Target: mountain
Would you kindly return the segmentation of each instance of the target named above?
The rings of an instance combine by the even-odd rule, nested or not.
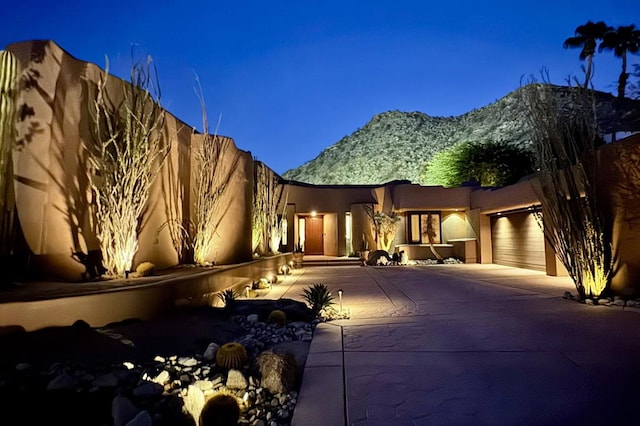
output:
[[[283,173],[285,179],[315,184],[379,184],[395,180],[407,180],[418,183],[420,174],[429,160],[435,153],[461,142],[486,141],[506,141],[525,148],[530,142],[525,108],[520,97],[524,88],[520,88],[489,105],[455,117],[433,117],[421,112],[409,112],[391,111],[375,115],[367,124],[326,149],[316,158],[295,169]],[[640,130],[640,101],[616,98],[608,93],[594,91],[598,123],[603,134],[610,133],[615,129],[620,132]],[[548,85],[539,85],[551,91],[561,110],[570,111],[579,89],[568,87]]]

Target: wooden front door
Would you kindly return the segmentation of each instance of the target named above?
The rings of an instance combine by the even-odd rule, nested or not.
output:
[[[305,224],[305,253],[312,255],[320,255],[324,254],[323,239],[323,216],[318,216],[316,217],[306,217]]]

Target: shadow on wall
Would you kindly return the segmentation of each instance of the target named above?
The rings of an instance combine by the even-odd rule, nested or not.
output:
[[[96,237],[96,225],[91,207],[93,200],[90,186],[87,148],[94,145],[93,126],[89,110],[97,79],[104,73],[96,65],[76,60],[50,41],[30,41],[10,45],[7,49],[16,55],[24,70],[18,100],[18,133],[14,155],[14,174],[16,193],[16,208],[30,257],[30,266],[35,278],[68,281],[83,281],[101,275],[99,243]],[[193,201],[193,167],[197,167],[191,149],[196,138],[190,127],[168,114],[168,125],[162,130],[171,136],[171,161],[166,162],[151,189],[151,197],[138,227],[139,247],[132,267],[143,261],[153,262],[160,269],[176,265],[192,258],[185,230],[190,232]],[[250,219],[245,212],[250,211],[251,195],[249,174],[251,154],[237,149],[231,138],[225,138],[224,165],[216,183],[224,182],[228,187],[217,212],[217,246],[212,255],[219,264],[240,263],[251,259],[250,242]],[[119,86],[127,83],[114,77],[109,82],[111,89],[117,91]],[[161,228],[168,223],[176,224],[174,228]]]

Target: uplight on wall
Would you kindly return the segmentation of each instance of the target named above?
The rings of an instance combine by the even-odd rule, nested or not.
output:
[[[315,217],[317,216],[317,212],[314,210],[312,211],[311,212],[311,217]]]
[[[287,245],[288,243],[288,222],[286,218],[283,218],[281,222],[281,244],[283,245]]]
[[[351,212],[346,212],[345,215],[345,236],[346,250],[346,254],[348,255],[353,252],[352,239],[352,219]]]
[[[298,240],[298,244],[300,248],[303,248],[305,244],[306,219],[303,217],[298,219],[298,233],[299,237]]]

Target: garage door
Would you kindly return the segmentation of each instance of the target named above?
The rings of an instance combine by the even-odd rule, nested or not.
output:
[[[532,213],[522,212],[492,217],[491,224],[493,263],[522,268],[545,271],[544,235]]]

